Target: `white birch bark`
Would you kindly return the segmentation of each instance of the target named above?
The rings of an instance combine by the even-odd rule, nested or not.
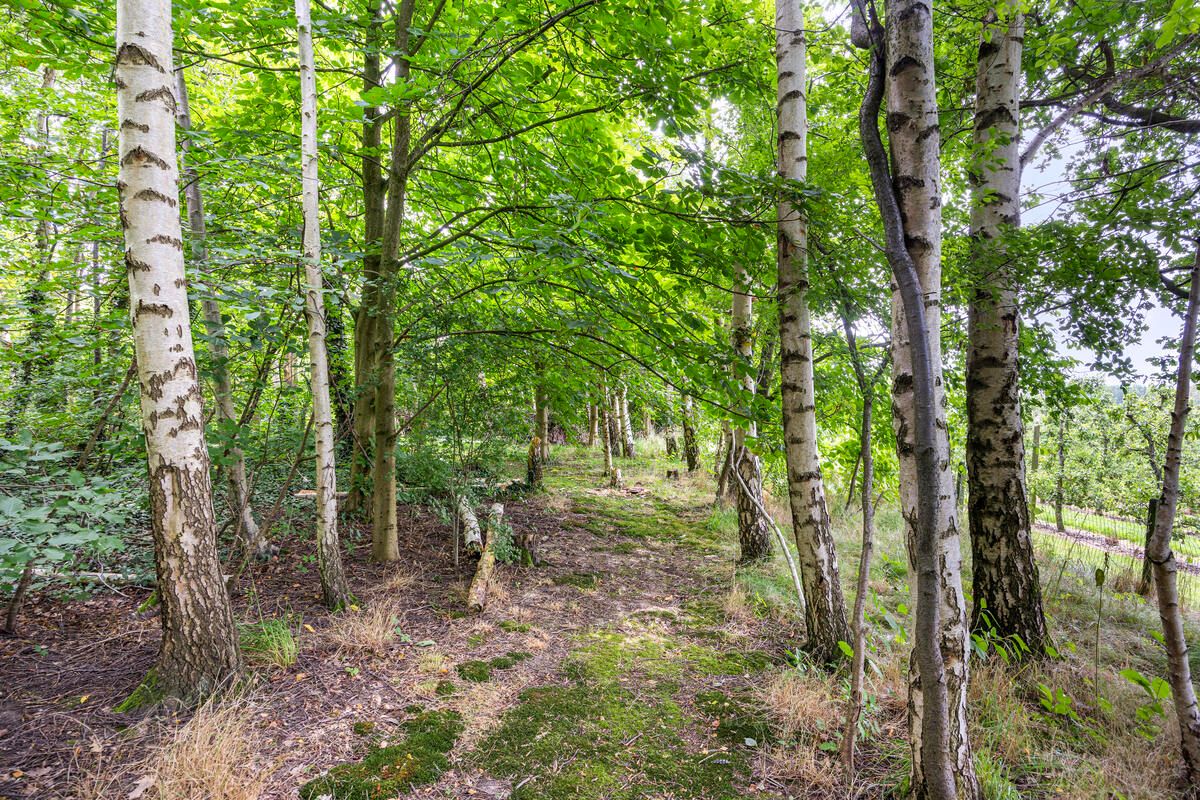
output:
[[[742,420],[734,427],[733,435],[731,468],[737,471],[737,506],[739,522],[739,563],[747,563],[767,558],[771,552],[768,524],[762,511],[764,507],[762,492],[762,468],[760,459],[746,444],[747,438],[756,436],[756,424],[751,420]],[[752,301],[749,285],[749,276],[744,266],[737,264],[734,271],[731,330],[735,354],[747,367],[745,376],[741,380],[744,390],[752,396],[757,386],[753,372],[749,368],[753,353],[751,330],[752,318]]]
[[[635,454],[635,447],[632,422],[630,417],[627,386],[622,382],[617,390],[617,400],[620,428],[622,452],[625,457],[632,458]]]
[[[211,342],[212,366],[217,420],[228,425],[236,425],[238,419],[234,404],[232,382],[228,368],[229,354],[220,307],[213,295],[212,275],[209,271],[206,242],[206,227],[199,175],[186,159],[192,148],[190,107],[183,67],[176,70],[178,103],[177,121],[180,131],[180,162],[190,234],[190,246],[194,268],[209,286],[209,291],[202,301],[201,306],[206,331]],[[230,510],[237,522],[236,533],[248,551],[260,557],[270,552],[253,514],[247,482],[244,452],[234,441],[226,453],[231,461],[228,467]]]
[[[1180,735],[1180,745],[1184,768],[1184,783],[1194,791],[1200,784],[1200,711],[1190,669],[1189,654],[1177,584],[1177,563],[1170,544],[1178,501],[1182,451],[1189,409],[1198,313],[1200,309],[1200,245],[1198,245],[1191,275],[1191,283],[1181,340],[1175,399],[1164,466],[1161,498],[1157,506],[1153,530],[1146,548],[1146,557],[1152,567],[1168,668],[1168,679]]]
[[[940,329],[941,237],[940,141],[935,83],[931,5],[925,0],[891,0],[887,5],[886,105],[894,184],[905,226],[905,242],[923,289],[927,335],[935,392],[939,500],[936,530],[941,593],[937,619],[948,697],[950,755],[958,797],[973,798],[978,794],[968,735],[967,704],[968,674],[968,638],[965,601],[961,579],[962,557],[956,510],[954,477],[951,471],[942,374]],[[900,495],[913,574],[917,574],[916,561],[918,505],[913,364],[908,326],[898,286],[893,285],[892,319],[893,379],[893,421],[899,458]],[[927,796],[921,765],[922,700],[919,671],[915,658],[910,665],[910,723],[915,797]],[[917,593],[914,581],[912,606],[917,608]]]
[[[1020,227],[1020,92],[1024,20],[1017,0],[1000,0],[984,20],[977,61],[973,164],[969,176],[972,186],[971,221],[972,260],[976,284],[969,310],[966,380],[968,421],[966,449],[969,493],[968,515],[973,567],[971,627],[1004,637],[1019,636],[1035,657],[1043,654],[1047,636],[1038,571],[1034,555],[1026,489],[1024,433],[1020,404],[1018,359],[1019,314],[1014,272],[1005,239]]]
[[[123,226],[135,351],[138,365],[150,487],[151,513],[163,632],[157,670],[158,686],[167,694],[190,698],[208,694],[232,680],[240,670],[241,660],[230,602],[218,564],[208,456],[204,433],[203,395],[198,378],[191,334],[178,205],[178,175],[175,144],[176,100],[171,69],[172,45],[170,0],[117,0],[115,81],[118,97],[120,218]]]
[[[316,431],[316,493],[318,559],[324,602],[331,610],[348,606],[352,600],[341,560],[337,522],[337,502],[335,460],[335,430],[332,417],[326,334],[326,324],[322,288],[317,137],[317,96],[310,7],[309,0],[295,0],[298,34],[301,91],[302,179],[304,230],[303,239],[306,285],[305,291],[314,424]]]
[[[807,650],[819,661],[831,662],[842,658],[839,643],[850,638],[818,451],[810,317],[808,305],[807,222],[801,209],[785,197],[778,207],[777,276],[781,354],[781,396],[790,507],[806,601]],[[776,0],[776,60],[777,64],[778,170],[782,178],[803,182],[807,176],[806,47],[802,4],[797,0]]]

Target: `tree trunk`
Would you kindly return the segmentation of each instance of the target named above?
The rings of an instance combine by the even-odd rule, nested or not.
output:
[[[544,463],[549,459],[549,434],[550,416],[549,399],[544,384],[539,383],[535,390],[535,436],[539,441],[539,458]]]
[[[1033,433],[1033,439],[1031,457],[1031,473],[1033,480],[1033,486],[1036,486],[1036,482],[1039,466],[1039,458],[1041,434],[1041,425],[1035,421]],[[1030,506],[1036,516],[1038,497],[1037,499],[1036,488],[1030,491]]]
[[[588,425],[586,444],[589,449],[596,446],[598,434],[598,424],[599,416],[597,406],[593,403],[587,403]]]
[[[789,501],[806,605],[807,651],[821,664],[841,659],[840,643],[850,639],[818,450],[811,334],[808,304],[807,223],[800,208],[786,196],[779,202],[777,246],[777,294],[781,356],[781,395]],[[781,179],[802,182],[807,178],[806,49],[801,3],[790,0],[776,0],[776,36],[778,139],[778,168]]]
[[[855,774],[855,753],[857,729],[862,712],[866,638],[865,603],[869,586],[870,568],[873,553],[874,519],[874,480],[872,442],[873,411],[875,389],[874,380],[868,380],[857,346],[856,338],[847,315],[843,314],[843,325],[851,358],[863,403],[860,431],[860,458],[862,469],[861,504],[862,518],[862,542],[852,623],[853,646],[850,686],[846,718],[840,752],[847,774],[847,782],[853,785]]]
[[[354,378],[353,449],[346,512],[357,516],[365,515],[370,505],[371,466],[374,462],[375,402],[375,382],[377,374],[376,330],[380,285],[380,246],[384,224],[384,184],[379,153],[382,147],[383,122],[379,106],[366,106],[363,110],[362,184],[364,205],[364,283],[359,306],[354,315]],[[365,34],[363,88],[365,92],[383,85],[381,65],[382,37],[382,0],[367,0],[367,14],[364,23]]]
[[[1177,586],[1177,563],[1170,545],[1178,500],[1182,450],[1189,408],[1198,312],[1200,312],[1200,244],[1198,244],[1194,262],[1181,342],[1175,399],[1163,470],[1162,494],[1156,510],[1154,533],[1146,554],[1152,565],[1160,618],[1162,623],[1168,666],[1168,678],[1180,734],[1184,771],[1184,785],[1194,790],[1200,785],[1200,709],[1192,679]]]
[[[621,416],[618,392],[614,389],[606,393],[608,412],[609,439],[612,451],[614,457],[622,457],[623,453],[620,420]]]
[[[206,227],[199,176],[187,159],[192,147],[191,121],[186,82],[183,67],[176,71],[178,99],[177,121],[180,132],[180,165],[185,187],[185,194],[192,258],[196,271],[209,286],[201,304],[202,315],[211,350],[217,422],[232,429],[237,427],[238,416],[234,404],[232,381],[229,370],[229,354],[221,311],[215,296],[213,277],[207,266]],[[245,457],[235,438],[223,455],[228,459],[229,499],[230,512],[237,522],[235,530],[247,552],[262,557],[269,553],[269,547],[254,516],[247,482]]]
[[[1063,510],[1064,503],[1065,457],[1066,452],[1065,443],[1067,410],[1063,409],[1059,413],[1057,452],[1058,467],[1056,475],[1055,506],[1055,518],[1056,528],[1060,533],[1066,530]]]
[[[1017,0],[998,0],[998,10],[986,14],[978,52],[971,206],[972,261],[979,272],[969,311],[966,375],[967,427],[968,518],[973,561],[973,599],[970,629],[1006,637],[1017,636],[1029,649],[1015,653],[1043,656],[1047,635],[1038,570],[1034,555],[1025,476],[1024,432],[1020,406],[1018,358],[1019,320],[1014,272],[1005,239],[1020,227],[1020,164],[1019,97],[1024,20]]]
[[[895,0],[887,5],[887,33],[873,16],[865,26],[867,4],[855,0],[855,10],[873,45],[870,79],[860,115],[860,127],[876,199],[883,217],[888,261],[892,269],[893,422],[898,450],[901,510],[905,519],[910,562],[915,581],[914,651],[910,669],[909,709],[914,798],[978,798],[980,793],[972,762],[967,723],[968,649],[965,601],[961,584],[961,557],[947,431],[940,342],[941,222],[940,164],[931,7],[920,0]],[[885,89],[892,175],[878,129],[878,114]]]
[[[617,391],[617,405],[619,417],[622,451],[624,457],[631,458],[635,456],[635,445],[629,408],[627,387],[621,382]]]
[[[411,120],[404,107],[398,108],[394,124],[387,188],[387,202],[382,229],[380,269],[375,321],[378,367],[375,400],[375,447],[372,477],[372,558],[377,561],[393,561],[399,559],[396,483],[396,444],[398,435],[395,405],[396,378],[394,344],[395,297],[400,275],[398,259],[401,227],[405,218],[405,206],[411,154]],[[409,43],[413,14],[414,0],[402,0],[396,11],[394,49],[396,56],[396,80],[402,84],[410,80]]]
[[[756,426],[752,420],[742,420],[742,424],[733,429],[732,468],[736,469],[739,477],[736,494],[739,525],[739,563],[746,564],[766,559],[771,553],[771,543],[768,523],[762,510],[765,506],[762,493],[762,470],[760,458],[746,445],[747,439],[756,436]],[[744,362],[746,375],[740,381],[747,396],[752,396],[756,388],[753,371],[749,369],[752,359],[752,299],[750,293],[749,276],[741,264],[735,266],[732,307],[732,341],[736,357]]]
[[[141,402],[150,484],[150,505],[163,633],[157,665],[158,687],[168,695],[190,700],[208,694],[232,682],[241,670],[241,657],[230,602],[218,563],[208,455],[204,433],[203,401],[191,336],[179,216],[177,212],[178,175],[175,146],[176,97],[172,77],[171,7],[168,0],[118,0],[114,80],[118,88],[120,217],[123,225],[135,349],[142,392]]]
[[[1151,498],[1148,503],[1145,540],[1143,555],[1143,563],[1141,576],[1137,588],[1137,593],[1143,596],[1148,596],[1153,587],[1153,565],[1150,556],[1157,516],[1158,498]]]
[[[614,465],[613,454],[614,438],[612,434],[611,404],[606,380],[602,382],[601,403],[599,407],[599,423],[601,432],[604,472],[611,486],[615,487],[619,482],[616,476],[617,471]]]
[[[308,341],[311,366],[311,389],[316,449],[316,493],[318,562],[324,603],[329,609],[337,609],[350,605],[352,598],[342,564],[338,529],[335,457],[336,433],[332,417],[330,380],[326,342],[326,328],[321,259],[317,131],[317,95],[309,0],[294,0],[297,19],[302,103],[302,178],[304,231],[303,238],[306,284],[306,313],[309,334]]]
[[[543,455],[544,449],[542,441],[538,436],[533,436],[527,454],[527,463],[526,486],[532,490],[541,490],[544,486],[544,477],[545,459]]]
[[[689,395],[683,397],[681,414],[682,422],[684,454],[688,472],[693,473],[700,469],[700,459],[699,446],[695,426],[695,413],[693,400]]]

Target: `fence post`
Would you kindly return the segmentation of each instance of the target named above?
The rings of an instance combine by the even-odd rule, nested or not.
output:
[[[1148,505],[1146,528],[1145,546],[1143,550],[1143,562],[1141,579],[1137,588],[1138,593],[1144,596],[1150,594],[1152,582],[1152,563],[1149,557],[1148,549],[1155,525],[1158,503],[1158,498],[1150,498]]]

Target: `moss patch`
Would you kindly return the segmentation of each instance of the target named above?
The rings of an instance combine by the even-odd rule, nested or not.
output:
[[[141,709],[156,706],[164,700],[164,694],[158,684],[156,670],[152,668],[129,696],[112,709],[117,713],[126,713]]]
[[[685,730],[706,730],[707,724],[685,711],[676,698],[685,673],[721,674],[746,667],[747,657],[689,645],[678,638],[649,631],[633,634],[604,630],[586,634],[564,664],[571,685],[538,687],[522,693],[520,705],[505,714],[499,727],[486,737],[470,757],[474,765],[494,775],[513,779],[515,784],[534,776],[513,793],[512,800],[543,798],[550,800],[632,800],[649,797],[716,800],[739,797],[733,781],[747,769],[745,744],[726,752],[693,751],[684,736]],[[570,761],[563,762],[563,753],[571,754]]]
[[[506,632],[518,632],[522,633],[530,631],[532,626],[528,623],[520,623],[513,620],[505,620],[499,623],[499,627]]]
[[[570,686],[547,686],[528,690],[521,695],[522,704],[506,714],[501,726],[482,741],[471,758],[489,773],[515,780],[535,776],[512,794],[512,800],[589,800],[603,798],[634,800],[650,797],[697,798],[735,798],[733,760],[690,753],[679,733],[687,722],[678,704],[662,696],[637,695],[612,683],[594,684],[583,683]],[[564,763],[566,752],[573,757]]]
[[[553,579],[553,583],[560,586],[567,585],[582,589],[594,589],[599,584],[600,578],[596,573],[582,572],[577,572],[558,576]]]
[[[477,683],[484,682],[490,679],[491,675],[491,668],[488,662],[477,660],[470,660],[457,665],[456,670],[459,676],[464,680]]]
[[[440,680],[435,687],[435,694],[440,697],[445,697],[453,695],[457,690],[456,684],[449,680]]]
[[[708,691],[697,694],[696,705],[698,710],[707,717],[717,720],[716,732],[720,738],[736,746],[745,747],[757,747],[774,741],[770,725],[765,715],[750,696],[745,693],[728,694],[720,691]]]
[[[335,800],[376,800],[393,797],[414,787],[431,782],[449,767],[447,753],[451,750],[463,727],[460,715],[451,711],[430,711],[420,713],[403,725],[406,735],[403,741],[396,745],[387,747],[373,747],[361,761],[334,766],[326,775],[304,784],[299,791],[300,800],[313,800],[326,795]]]

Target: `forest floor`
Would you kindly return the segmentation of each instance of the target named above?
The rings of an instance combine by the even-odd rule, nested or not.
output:
[[[668,482],[659,456],[624,462],[625,489],[605,489],[596,453],[559,447],[547,476],[547,492],[506,504],[505,518],[516,533],[537,535],[542,566],[504,566],[483,614],[464,613],[472,562],[455,565],[449,523],[425,506],[401,507],[402,561],[387,566],[369,563],[369,540],[362,531],[348,531],[349,571],[359,606],[335,615],[323,610],[311,550],[311,507],[294,506],[279,538],[280,556],[241,572],[233,591],[252,677],[236,698],[189,715],[114,712],[154,662],[159,622],[137,611],[148,591],[103,592],[85,600],[35,599],[24,612],[22,638],[0,642],[0,797],[246,800],[431,798],[804,798],[888,796],[907,773],[905,668],[907,580],[897,516],[884,511],[868,606],[874,645],[858,776],[849,787],[835,758],[845,695],[844,676],[809,667],[795,649],[803,639],[783,561],[735,571],[736,514],[713,506],[711,482],[700,476]],[[1137,711],[1152,704],[1119,670],[1154,676],[1162,669],[1152,607],[1113,580],[1101,608],[1094,600],[1089,567],[1068,558],[1041,564],[1060,659],[1012,674],[989,642],[976,643],[991,655],[973,671],[972,722],[976,761],[988,797],[1164,797],[1174,756],[1164,708]],[[848,588],[856,571],[857,533],[853,518],[837,523],[843,582]]]
[[[366,537],[354,543],[349,570],[361,607],[333,616],[319,607],[319,586],[306,541],[289,535],[277,560],[249,568],[237,581],[234,601],[250,635],[260,620],[284,620],[298,647],[293,664],[271,664],[275,652],[250,653],[255,679],[240,702],[222,711],[209,727],[239,727],[238,735],[209,729],[206,756],[194,769],[232,755],[255,774],[242,797],[287,798],[330,767],[388,751],[422,722],[443,722],[450,732],[449,768],[413,791],[413,797],[693,797],[778,796],[778,781],[752,785],[751,763],[772,737],[749,697],[765,671],[778,668],[801,636],[783,619],[728,622],[723,605],[734,571],[727,536],[709,524],[710,496],[686,480],[664,487],[660,476],[630,468],[625,490],[604,489],[593,459],[555,464],[545,493],[507,505],[505,517],[515,531],[538,535],[541,567],[503,567],[484,614],[465,615],[464,599],[474,562],[455,568],[449,526],[424,507],[402,507],[403,559],[393,566],[370,565]],[[143,758],[179,735],[178,719],[117,713],[112,709],[135,688],[155,659],[159,620],[136,611],[148,593],[128,591],[71,602],[36,598],[23,613],[23,638],[0,644],[9,717],[4,723],[0,795],[15,797],[133,797],[150,786],[155,766]],[[419,709],[458,715],[422,716]]]

